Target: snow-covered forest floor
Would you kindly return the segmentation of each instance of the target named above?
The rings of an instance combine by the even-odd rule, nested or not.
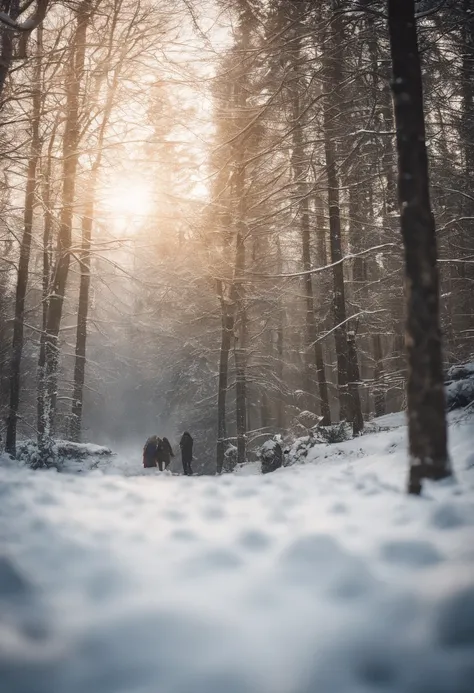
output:
[[[378,421],[391,429],[339,444],[314,448],[306,464],[296,465],[262,477],[254,466],[222,477],[185,478],[140,468],[140,450],[134,457],[114,456],[107,467],[83,474],[29,471],[5,461],[0,467],[0,682],[7,693],[347,693],[383,692],[398,693],[473,693],[474,669],[474,420],[459,414],[450,415],[450,446],[456,481],[426,486],[422,498],[404,495],[407,469],[404,420],[397,414]]]

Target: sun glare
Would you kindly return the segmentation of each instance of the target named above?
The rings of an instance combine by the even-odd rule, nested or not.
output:
[[[141,221],[151,213],[153,204],[153,194],[150,183],[145,179],[138,176],[124,176],[113,180],[109,182],[104,190],[102,198],[102,204],[104,212],[118,222],[122,220],[132,220]]]

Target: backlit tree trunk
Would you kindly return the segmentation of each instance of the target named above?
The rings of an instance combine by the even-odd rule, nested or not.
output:
[[[58,123],[57,118],[50,137],[47,154],[47,162],[43,175],[42,198],[43,214],[42,291],[42,328],[38,361],[37,378],[37,428],[39,437],[43,436],[45,423],[44,414],[44,406],[45,384],[44,377],[45,355],[45,339],[48,310],[48,299],[51,276],[52,256],[51,248],[53,232],[52,187],[53,153]]]
[[[322,418],[321,425],[329,425],[331,421],[327,384],[321,344],[317,339],[317,331],[314,307],[314,299],[312,277],[310,273],[311,267],[310,221],[309,212],[309,193],[305,178],[305,168],[303,163],[305,159],[305,150],[303,136],[303,117],[297,83],[292,93],[294,125],[293,132],[293,153],[292,160],[298,198],[298,203],[301,231],[301,235],[303,270],[308,273],[303,277],[303,286],[305,301],[306,352],[308,379],[306,389],[310,394],[311,409],[315,409],[316,389],[319,391],[320,407]],[[298,74],[295,68],[295,81]],[[300,55],[299,49],[296,58]]]
[[[234,354],[236,385],[236,418],[237,440],[237,459],[239,464],[243,464],[246,459],[247,411],[247,393],[246,372],[247,350],[247,323],[246,300],[244,282],[244,277],[246,258],[245,237],[246,233],[245,216],[245,166],[239,163],[239,169],[236,174],[237,180],[235,185],[238,212],[234,282],[235,290]]]
[[[41,58],[42,50],[42,31],[41,26],[38,31],[37,44],[37,55],[34,68],[31,125],[31,148],[27,174],[24,215],[24,231],[20,249],[16,292],[10,375],[10,400],[6,436],[6,451],[12,455],[16,454],[16,441],[18,412],[20,401],[20,386],[21,364],[24,341],[24,324],[25,302],[28,281],[35,201],[37,171],[41,146],[39,126],[41,114],[41,84],[42,62]]]
[[[48,304],[48,310],[45,333],[44,400],[43,417],[44,421],[39,437],[39,446],[43,463],[49,448],[49,442],[53,433],[56,408],[59,359],[59,336],[65,293],[69,271],[71,240],[75,194],[76,173],[79,156],[78,146],[80,137],[79,126],[79,99],[85,61],[86,36],[91,14],[91,0],[83,0],[77,11],[77,22],[74,36],[67,96],[67,107],[65,128],[63,140],[63,169],[62,206],[60,220],[57,253],[57,260],[53,273]]]
[[[223,294],[223,289],[222,282],[218,281],[218,293],[221,305],[221,343],[219,357],[218,393],[217,414],[218,421],[217,428],[216,470],[219,475],[222,471],[227,441],[226,401],[228,386],[228,375],[229,357],[232,341],[234,322],[234,306],[230,305]]]
[[[342,252],[341,223],[339,189],[336,161],[336,140],[340,115],[340,108],[338,91],[342,84],[342,62],[341,47],[342,35],[338,0],[332,0],[331,22],[328,28],[323,57],[325,84],[325,94],[323,106],[324,145],[325,153],[328,196],[331,263],[336,263],[333,268],[333,310],[334,318],[340,412],[340,420],[347,419],[351,416],[348,393],[348,356],[345,293]]]

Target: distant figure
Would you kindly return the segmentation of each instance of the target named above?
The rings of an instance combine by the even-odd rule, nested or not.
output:
[[[151,435],[147,440],[144,447],[143,452],[143,464],[144,468],[149,468],[156,467],[158,462],[161,472],[163,463],[159,461],[159,452],[162,447],[162,442],[160,438],[155,435]]]
[[[160,465],[160,461],[164,465],[164,469],[167,469],[170,464],[171,459],[174,455],[173,451],[168,439],[164,436],[161,443],[161,445],[158,450],[158,462]]]
[[[192,456],[193,448],[193,439],[188,432],[184,432],[182,436],[179,444],[181,449],[181,454],[183,467],[183,471],[185,475],[192,475],[192,470],[191,465],[193,454]]]

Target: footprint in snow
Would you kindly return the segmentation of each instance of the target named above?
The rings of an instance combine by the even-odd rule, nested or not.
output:
[[[405,539],[407,540],[394,540],[383,543],[380,548],[380,553],[383,559],[390,563],[397,564],[402,566],[420,569],[431,566],[442,561],[442,556],[434,546],[429,541]]]

